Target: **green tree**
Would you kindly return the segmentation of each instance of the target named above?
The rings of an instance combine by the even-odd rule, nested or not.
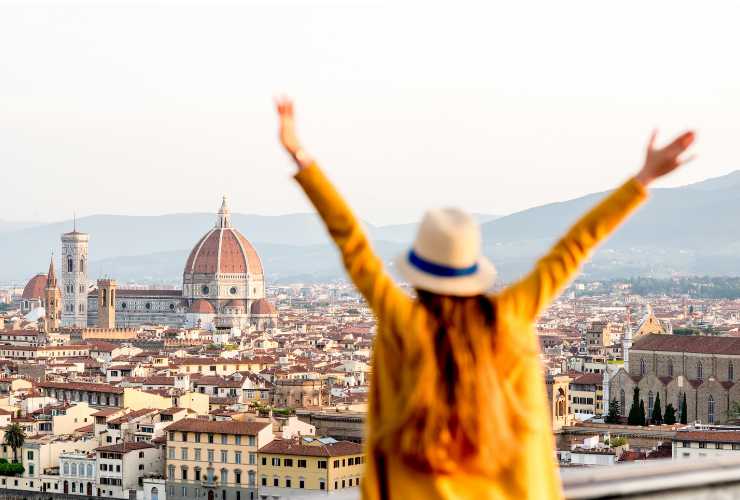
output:
[[[657,393],[656,396],[653,407],[651,419],[651,423],[655,425],[661,425],[663,422],[661,407],[659,393]]]
[[[6,428],[4,436],[4,441],[6,445],[10,446],[13,452],[14,462],[18,462],[17,457],[17,450],[22,447],[25,441],[25,433],[22,427],[17,423],[12,423]]]
[[[639,420],[639,409],[640,405],[639,401],[639,388],[635,386],[633,394],[633,399],[628,416],[628,425],[640,425]]]
[[[676,415],[675,410],[671,403],[666,405],[663,419],[664,423],[668,425],[672,425],[676,423]]]
[[[687,410],[686,393],[684,392],[682,396],[681,406],[680,413],[680,423],[683,424],[687,424]]]
[[[626,438],[621,436],[616,436],[618,437],[613,437],[610,441],[609,445],[613,448],[627,444],[627,440]]]
[[[639,421],[638,425],[645,426],[647,425],[646,418],[646,412],[645,407],[644,400],[640,400],[639,417]]]
[[[615,398],[610,401],[608,414],[605,420],[606,423],[615,424],[619,422],[619,418],[620,412],[619,402]]]

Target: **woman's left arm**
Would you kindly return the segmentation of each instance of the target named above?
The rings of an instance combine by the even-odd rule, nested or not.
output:
[[[681,154],[694,142],[694,132],[686,132],[662,149],[654,149],[655,133],[651,137],[647,152],[645,164],[639,173],[607,197],[578,221],[543,258],[538,261],[534,269],[523,279],[504,290],[499,297],[499,302],[515,315],[530,321],[540,314],[575,275],[596,246],[610,235],[647,197],[647,187],[656,179],[672,171],[688,160],[680,159]]]

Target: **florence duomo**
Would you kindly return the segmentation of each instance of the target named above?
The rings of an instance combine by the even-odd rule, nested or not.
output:
[[[262,330],[276,326],[277,315],[276,308],[265,298],[265,277],[259,255],[251,243],[233,224],[225,196],[219,208],[214,226],[197,241],[189,254],[183,270],[182,289],[132,289],[118,288],[116,281],[109,278],[99,279],[93,284],[88,277],[89,242],[92,236],[75,229],[61,236],[61,283],[57,283],[53,256],[47,273],[35,275],[24,288],[22,307],[28,313],[43,319],[47,329],[66,328],[127,328],[159,324],[174,327],[217,329],[247,329],[251,326]]]

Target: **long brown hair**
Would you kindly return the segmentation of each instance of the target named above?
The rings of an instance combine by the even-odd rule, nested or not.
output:
[[[413,358],[417,378],[402,380],[398,395],[405,398],[404,410],[392,439],[406,462],[420,470],[441,473],[450,473],[460,470],[494,476],[510,460],[515,450],[514,429],[520,416],[516,415],[512,389],[506,383],[505,374],[499,373],[500,367],[495,358],[497,319],[494,298],[482,295],[470,297],[446,296],[418,290],[419,305],[426,311],[428,330],[416,336],[420,349]]]

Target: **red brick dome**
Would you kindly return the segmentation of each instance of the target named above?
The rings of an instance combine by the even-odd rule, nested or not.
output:
[[[252,315],[276,315],[277,313],[275,308],[273,304],[266,299],[259,299],[252,303],[250,311]]]
[[[263,268],[259,256],[250,242],[235,228],[231,227],[229,213],[224,199],[216,226],[204,235],[193,248],[186,262],[184,273],[189,274],[197,273],[202,274],[249,274],[255,277],[263,276]]]
[[[215,314],[216,311],[213,305],[209,302],[203,299],[199,299],[194,301],[190,309],[190,312],[196,314]]]
[[[24,288],[22,295],[22,299],[26,300],[39,299],[43,299],[44,295],[44,291],[47,285],[47,274],[39,273],[29,280],[29,281]]]

